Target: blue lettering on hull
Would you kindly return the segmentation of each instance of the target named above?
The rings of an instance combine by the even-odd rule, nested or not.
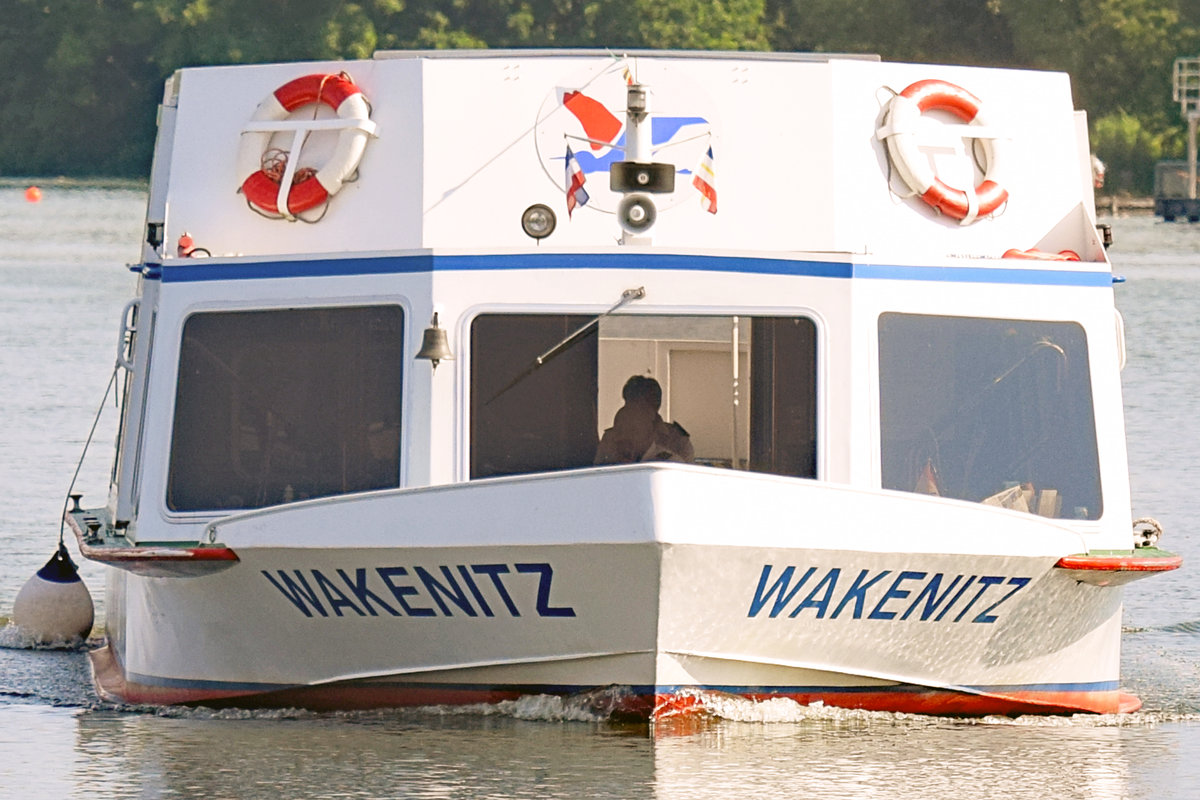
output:
[[[373,568],[337,569],[331,573],[318,569],[262,570],[261,574],[292,605],[306,617],[360,617],[385,615],[396,617],[519,617],[524,616],[571,618],[577,616],[573,607],[552,604],[554,570],[548,562],[512,564],[481,564],[439,565],[436,569],[423,566],[390,566]]]
[[[763,567],[746,616],[754,618],[766,609],[766,617],[775,618],[787,611],[786,618],[804,617],[806,611],[814,619],[863,619],[889,621],[900,620],[966,622],[990,625],[999,619],[998,611],[1032,581],[1030,577],[990,575],[950,575],[907,570],[896,573],[888,569],[875,570],[863,569],[854,574],[839,567],[828,568],[819,578],[815,566],[801,572],[799,567],[788,565],[776,572],[772,564]],[[813,589],[803,596],[799,590],[810,584]]]

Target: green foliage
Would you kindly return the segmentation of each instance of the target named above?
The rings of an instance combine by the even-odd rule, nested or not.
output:
[[[646,46],[681,49],[744,50],[767,50],[766,30],[763,25],[764,5],[763,0],[674,0],[668,3],[657,0],[640,0],[635,6],[634,16],[638,21],[638,31]]]
[[[1145,192],[1155,159],[1180,155],[1183,123],[1170,97],[1171,64],[1177,56],[1200,53],[1200,0],[8,0],[0,19],[0,64],[7,66],[7,79],[0,88],[0,173],[140,176],[148,173],[156,106],[164,79],[180,66],[316,59],[366,58],[377,49],[560,47],[734,49],[875,53],[889,60],[1011,66],[1068,71],[1072,77],[1076,103],[1092,115],[1095,150],[1109,164],[1108,189]]]
[[[16,1],[0,21],[0,62],[7,65],[7,79],[0,87],[0,112],[9,123],[0,128],[0,171],[33,174],[121,175],[147,171],[153,138],[155,101],[161,92],[160,72],[145,60],[144,44],[154,33],[153,21],[131,5],[95,0],[85,3],[66,0]]]
[[[973,0],[769,0],[768,19],[771,26],[771,46],[777,50],[876,54],[888,60],[944,63],[1001,64],[1011,62],[1010,33],[1003,18],[992,9],[992,4]]]
[[[1148,196],[1153,190],[1154,163],[1174,153],[1167,149],[1172,143],[1172,134],[1159,118],[1157,131],[1138,118],[1122,111],[1094,120],[1091,141],[1092,149],[1107,167],[1105,183],[1108,191],[1120,190]]]

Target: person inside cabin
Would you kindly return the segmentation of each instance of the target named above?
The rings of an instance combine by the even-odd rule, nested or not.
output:
[[[677,422],[666,423],[658,412],[662,401],[662,389],[657,380],[643,375],[634,375],[627,380],[622,390],[624,405],[615,414],[612,427],[605,430],[598,447],[594,461],[597,465],[667,460],[672,461],[691,462],[694,456],[694,449],[688,434]]]

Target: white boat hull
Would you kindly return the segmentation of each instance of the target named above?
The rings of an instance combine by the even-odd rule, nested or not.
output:
[[[1086,116],[1074,109],[1068,75],[796,54],[491,50],[382,53],[369,60],[183,69],[165,84],[136,296],[121,313],[118,364],[124,371],[123,413],[107,504],[67,510],[84,556],[113,567],[106,600],[108,646],[95,655],[101,692],[127,702],[349,707],[488,701],[528,694],[582,695],[602,708],[653,718],[691,707],[708,691],[899,711],[964,714],[1132,710],[1138,701],[1119,692],[1121,584],[1182,563],[1130,529],[1131,507],[1119,372],[1126,353],[1105,244],[1094,215]],[[299,177],[308,167],[348,178],[334,185]],[[592,466],[650,458],[693,462]]]
[[[129,702],[232,704],[336,708],[492,701],[529,693],[593,693],[620,712],[661,715],[696,702],[697,692],[714,691],[883,710],[968,714],[1077,710],[1116,712],[1137,704],[1118,690],[1121,588],[1082,583],[1054,564],[1083,547],[1080,535],[1050,520],[975,504],[692,466],[658,464],[497,479],[462,485],[381,492],[300,503],[231,517],[210,526],[212,537],[238,555],[236,566],[196,578],[145,577],[114,569],[109,594],[110,646],[97,655],[97,682],[110,697]]]

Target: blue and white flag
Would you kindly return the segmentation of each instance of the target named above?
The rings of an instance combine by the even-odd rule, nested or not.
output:
[[[586,178],[569,145],[568,144],[566,150],[565,173],[566,192],[568,215],[570,219],[575,208],[586,204],[590,198],[584,187]]]

